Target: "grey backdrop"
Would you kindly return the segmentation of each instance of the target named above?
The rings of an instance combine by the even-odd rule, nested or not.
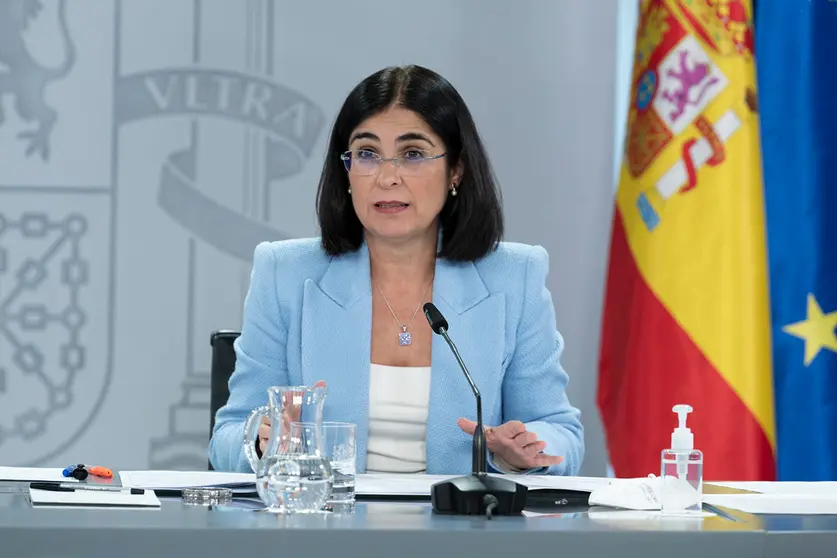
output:
[[[543,244],[551,254],[550,286],[567,347],[563,362],[571,375],[570,398],[583,411],[588,450],[583,473],[604,475],[606,460],[594,396],[602,293],[611,214],[617,3],[613,0],[425,0],[421,2],[362,0],[356,2],[255,0],[43,0],[43,11],[15,12],[21,1],[3,0],[0,4],[0,465],[61,465],[81,461],[121,468],[205,468],[209,414],[209,331],[239,326],[253,248],[259,240],[316,235],[313,201],[328,130],[344,96],[356,82],[382,66],[418,62],[447,76],[467,99],[493,157],[504,192],[509,240]]]

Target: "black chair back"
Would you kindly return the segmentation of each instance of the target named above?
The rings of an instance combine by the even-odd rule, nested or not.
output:
[[[239,336],[241,332],[230,330],[220,330],[212,333],[210,339],[212,350],[211,368],[210,435],[214,429],[215,417],[218,410],[225,405],[229,397],[229,391],[228,382],[235,368],[236,358],[234,347],[234,342]]]
[[[232,330],[219,330],[211,333],[210,342],[212,352],[211,365],[210,426],[210,437],[214,429],[216,412],[227,403],[229,396],[228,382],[235,368],[236,357],[234,347],[234,341],[239,337],[240,332]],[[214,470],[211,461],[208,465],[208,470]]]

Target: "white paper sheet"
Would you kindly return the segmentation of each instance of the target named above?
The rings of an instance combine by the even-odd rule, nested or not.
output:
[[[10,467],[0,466],[0,481],[31,482],[78,482],[76,479],[63,477],[63,469],[57,468],[40,468],[18,467]]]
[[[408,474],[366,473],[356,475],[355,490],[356,495],[377,496],[429,496],[432,484],[454,477],[450,475]]]
[[[255,475],[251,473],[230,473],[210,471],[118,471],[122,486],[136,488],[177,490],[187,487],[229,487],[236,491],[253,491],[255,486]],[[452,478],[458,475],[403,474],[371,473],[356,475],[356,494],[368,496],[430,496],[432,484]],[[567,489],[591,492],[599,487],[608,485],[613,479],[588,477],[567,477],[523,475],[509,477],[533,490],[544,489]]]
[[[379,473],[357,474],[355,489],[356,494],[368,496],[430,496],[432,484],[454,478],[458,475],[400,474]],[[531,490],[546,489],[566,489],[590,492],[599,487],[608,485],[613,479],[589,477],[570,477],[523,475],[509,475],[508,478],[525,485]]]
[[[147,489],[144,494],[136,495],[126,491],[77,490],[73,492],[63,492],[33,489],[29,488],[29,493],[32,504],[39,507],[103,507],[140,508],[160,508],[161,504],[155,493]]]
[[[153,490],[179,490],[183,488],[200,487],[223,487],[232,488],[234,492],[241,491],[247,491],[251,492],[255,490],[255,475],[251,473],[231,473],[212,471],[119,471],[119,476],[123,487],[148,489]]]
[[[837,497],[837,482],[832,481],[812,482],[785,481],[779,482],[757,481],[713,482],[710,484],[714,485],[763,493],[764,494],[783,494],[804,495],[827,496]]]
[[[704,502],[712,505],[734,509],[747,513],[764,514],[837,514],[837,497],[825,495],[774,494],[711,494],[704,495]]]
[[[526,484],[530,489],[554,489],[575,490],[587,492],[592,492],[597,489],[619,481],[617,479],[597,477],[579,477],[557,476],[541,476],[533,475],[515,476],[507,476],[522,484]]]
[[[634,521],[664,521],[668,522],[689,521],[693,521],[716,516],[715,514],[706,511],[702,511],[691,514],[665,514],[660,510],[621,510],[595,511],[591,510],[587,514],[589,518],[595,521],[607,522]]]
[[[665,515],[659,510],[610,510],[606,511],[594,511],[584,512],[586,516],[594,520],[605,522],[613,521],[615,523],[627,521],[693,521],[696,519],[702,519],[715,516],[715,514],[708,512],[702,512],[687,516],[683,515]],[[522,516],[531,518],[542,517],[558,517],[564,515],[573,515],[558,511],[552,512],[535,512],[524,510]]]

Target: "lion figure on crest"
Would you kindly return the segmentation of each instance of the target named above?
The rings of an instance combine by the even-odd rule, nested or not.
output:
[[[20,133],[18,137],[28,142],[25,155],[39,154],[43,160],[48,159],[50,151],[50,139],[58,114],[45,100],[45,87],[49,82],[67,77],[75,62],[75,47],[69,35],[65,13],[66,0],[58,0],[58,20],[64,48],[64,59],[57,68],[49,68],[36,61],[25,46],[24,34],[29,24],[36,19],[43,8],[42,0],[1,0],[0,5],[0,98],[9,95],[14,98],[14,109],[24,122],[36,124],[34,128]],[[0,127],[5,122],[5,115],[0,102]]]

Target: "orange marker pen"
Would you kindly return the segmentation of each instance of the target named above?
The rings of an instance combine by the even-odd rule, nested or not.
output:
[[[93,475],[100,477],[107,478],[113,478],[113,472],[109,468],[98,466],[88,467],[88,472]]]

